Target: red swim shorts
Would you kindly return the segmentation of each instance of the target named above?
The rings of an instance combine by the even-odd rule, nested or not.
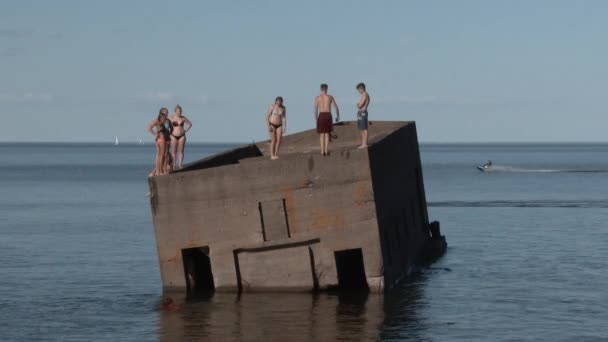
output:
[[[332,118],[332,116],[330,112],[323,112],[319,114],[317,121],[317,133],[331,133],[333,129]]]

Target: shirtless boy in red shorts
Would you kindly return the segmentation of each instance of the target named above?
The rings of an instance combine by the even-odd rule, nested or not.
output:
[[[317,129],[317,133],[319,133],[320,137],[321,154],[324,156],[328,155],[328,149],[329,137],[333,129],[331,109],[332,105],[335,109],[336,113],[336,122],[339,122],[339,108],[333,96],[327,94],[328,87],[327,84],[321,84],[320,88],[321,92],[320,95],[315,98],[314,109],[314,113]]]

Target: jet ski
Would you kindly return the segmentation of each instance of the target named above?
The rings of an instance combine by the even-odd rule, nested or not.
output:
[[[489,160],[484,164],[476,167],[479,171],[484,172],[485,172],[489,171],[492,165],[492,161],[490,160]]]

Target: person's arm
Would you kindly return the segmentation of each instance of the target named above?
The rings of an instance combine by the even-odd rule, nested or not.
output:
[[[316,97],[314,103],[314,115],[315,123],[317,122],[318,118],[318,101],[319,97]]]
[[[340,115],[339,108],[336,101],[335,102],[335,98],[332,97],[332,104],[334,107],[336,111],[336,120],[334,121],[339,122]]]
[[[270,123],[270,118],[273,108],[272,104],[268,109],[266,117],[266,122],[267,128],[269,132],[272,132],[272,129]]]
[[[283,128],[282,130],[282,134],[284,134],[286,133],[287,123],[287,119],[286,115],[287,111],[285,106],[283,110],[282,123]]]
[[[186,117],[184,117],[185,126],[186,125],[189,127],[185,128],[184,126],[184,133],[186,133],[192,128],[192,124],[190,120]]]
[[[157,126],[157,120],[155,119],[150,123],[148,127],[148,131],[151,133],[154,138],[157,138],[157,133],[154,129],[155,126]]]

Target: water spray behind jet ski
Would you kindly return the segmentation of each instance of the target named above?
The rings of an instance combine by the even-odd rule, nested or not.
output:
[[[525,173],[608,173],[608,169],[597,168],[589,169],[561,169],[533,168],[527,168],[517,167],[502,165],[494,165],[490,159],[485,164],[477,166],[475,168],[481,172],[488,173],[510,172]]]

